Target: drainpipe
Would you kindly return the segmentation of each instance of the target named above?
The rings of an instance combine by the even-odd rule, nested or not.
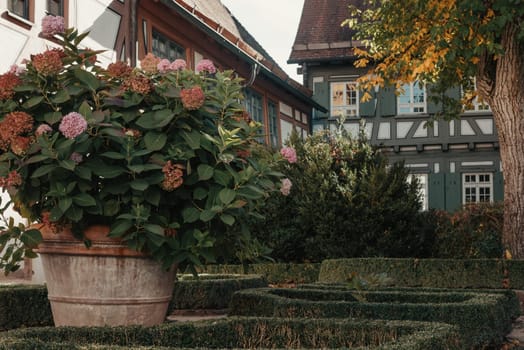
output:
[[[138,37],[137,30],[137,14],[138,0],[130,0],[129,18],[128,44],[129,50],[129,63],[131,67],[136,67],[137,63],[137,35]]]
[[[245,83],[245,87],[247,87],[251,86],[254,82],[260,70],[260,65],[256,62],[254,62],[251,66],[251,72],[249,80]]]

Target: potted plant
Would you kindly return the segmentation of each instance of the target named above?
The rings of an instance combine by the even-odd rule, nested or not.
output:
[[[140,70],[120,61],[103,68],[97,63],[96,52],[80,46],[87,33],[80,34],[74,29],[64,29],[62,17],[46,16],[43,22],[43,34],[61,46],[30,56],[22,67],[15,66],[0,77],[0,186],[10,195],[15,209],[34,224],[30,229],[10,225],[0,237],[0,251],[4,250],[0,267],[13,271],[21,258],[34,256],[36,246],[41,254],[56,324],[68,324],[72,321],[57,321],[57,313],[77,315],[98,304],[103,310],[92,316],[97,320],[75,324],[97,324],[158,323],[158,321],[142,321],[140,315],[149,314],[151,310],[129,308],[123,312],[115,308],[143,298],[146,289],[159,290],[162,284],[168,289],[149,297],[143,304],[168,304],[176,266],[185,268],[220,256],[220,244],[234,245],[236,240],[246,241],[241,230],[230,229],[255,212],[269,192],[280,189],[282,175],[274,171],[272,163],[284,159],[280,154],[259,159],[252,155],[261,132],[260,125],[249,118],[242,109],[242,81],[231,71],[218,72],[210,60],[202,60],[192,72],[182,60],[170,61],[149,54],[142,60]],[[72,260],[72,253],[81,252],[83,259],[100,259],[97,253],[105,254],[105,260],[95,267],[93,260]],[[77,293],[97,292],[104,286],[109,287],[102,299],[88,303],[94,297]],[[146,272],[124,271],[124,267],[134,267],[143,261],[147,266]],[[131,262],[119,263],[113,258],[126,254]],[[157,269],[169,276],[151,277]],[[122,295],[127,289],[136,291],[130,298]],[[65,278],[74,278],[73,286],[65,286]],[[93,270],[97,276],[78,280]]]

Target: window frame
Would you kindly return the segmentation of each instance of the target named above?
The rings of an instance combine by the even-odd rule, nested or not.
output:
[[[418,81],[414,81],[416,82],[405,83],[402,85],[402,89],[396,99],[397,103],[397,115],[415,115],[426,114],[428,113],[427,94],[427,90],[425,84],[421,86]],[[415,87],[418,87],[421,91],[423,95],[423,102],[415,102],[417,95],[415,95]],[[401,102],[401,98],[407,95],[409,94],[408,98],[408,102]],[[410,111],[402,111],[400,110],[406,108]],[[422,108],[422,111],[416,111],[417,108]]]
[[[47,12],[51,15],[57,16],[61,16],[65,18],[67,18],[67,14],[68,0],[47,0],[46,9]],[[50,3],[53,3],[51,2],[57,3],[59,9],[58,13],[54,13],[50,11]]]
[[[330,112],[331,116],[337,117],[341,116],[344,118],[354,118],[360,116],[360,93],[358,87],[357,81],[331,81],[330,84],[329,98],[330,104]],[[343,85],[342,95],[340,97],[343,103],[348,101],[348,86],[352,86],[354,88],[350,91],[356,95],[349,97],[350,101],[355,103],[335,105],[335,98],[334,94],[336,85]],[[354,112],[348,114],[347,111]]]
[[[493,191],[494,181],[492,172],[469,172],[465,173],[462,173],[462,203],[466,205],[469,204],[488,203],[492,203],[494,200],[494,195]],[[481,197],[485,197],[487,193],[480,193],[486,189],[490,190],[487,196],[489,196],[489,200],[481,200]],[[489,176],[489,181],[481,181],[481,177],[485,176]],[[470,191],[469,195],[467,189],[473,189],[475,190],[473,194]],[[467,199],[472,197],[473,195],[475,199],[474,201]],[[469,179],[473,176],[476,178],[473,180]]]
[[[277,103],[273,101],[268,99],[267,106],[267,111],[268,117],[269,137],[270,145],[274,147],[278,147],[280,138],[279,135],[278,125],[279,115],[279,111]]]
[[[160,58],[165,58],[171,60],[169,61],[173,61],[176,59],[183,59],[187,62],[188,53],[188,49],[184,46],[174,40],[168,35],[154,27],[153,27],[151,31],[151,52],[156,56]],[[159,41],[159,37],[164,40],[171,45],[177,46],[180,50],[181,55],[174,57],[165,57],[164,53],[160,53],[155,46],[155,42]]]
[[[417,178],[419,182],[419,191],[421,202],[421,210],[426,212],[429,208],[429,196],[428,198],[429,190],[428,186],[429,178],[429,174],[427,173],[410,173],[407,177],[407,181],[410,185],[411,183],[413,178]],[[422,178],[425,180],[421,181],[421,179]]]
[[[469,107],[467,105],[463,105],[463,109],[464,113],[470,113],[487,112],[491,112],[491,109],[489,105],[485,103],[479,101],[479,97],[475,96],[471,102],[471,108],[467,108]],[[475,77],[470,78],[470,79],[475,92],[477,91],[477,84],[476,77]],[[464,98],[465,93],[464,90],[463,86],[461,86],[461,98]]]

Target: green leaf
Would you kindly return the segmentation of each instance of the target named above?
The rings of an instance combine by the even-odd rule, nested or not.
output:
[[[146,148],[151,151],[156,151],[160,150],[165,146],[167,139],[167,135],[164,133],[153,131],[148,131],[144,137],[144,140]]]
[[[52,112],[48,113],[45,113],[44,115],[44,119],[48,124],[52,125],[58,122],[62,119],[62,114],[59,112]]]
[[[208,193],[208,192],[205,188],[201,187],[197,187],[193,192],[193,198],[196,200],[201,200],[207,197]]]
[[[31,176],[31,178],[37,178],[45,175],[49,173],[57,168],[57,166],[52,164],[46,164],[48,165],[44,165],[36,169]]]
[[[63,197],[58,200],[58,205],[61,211],[64,213],[71,207],[73,201],[71,197]]]
[[[102,162],[96,162],[96,166],[90,166],[91,169],[94,174],[101,177],[106,178],[114,178],[126,173],[125,169],[123,167],[117,166],[108,165]],[[94,161],[93,164],[95,164]]]
[[[183,219],[185,223],[191,223],[195,222],[199,219],[200,215],[200,211],[197,209],[193,207],[187,207],[183,209],[182,214]]]
[[[80,106],[78,110],[78,111],[86,120],[92,117],[92,109],[88,102],[86,101],[84,101]]]
[[[74,222],[77,222],[81,220],[83,216],[83,209],[76,207],[73,206],[69,208],[65,214],[66,217],[70,220]]]
[[[136,179],[130,183],[130,187],[138,191],[142,191],[146,190],[149,186],[149,184],[146,180],[140,179]]]
[[[128,169],[135,173],[141,173],[145,171],[157,170],[162,169],[162,166],[155,164],[139,164],[137,165],[130,165],[129,164]]]
[[[155,206],[159,206],[161,198],[161,194],[160,190],[156,187],[150,187],[145,191],[144,196],[145,200],[149,203]]]
[[[166,240],[164,236],[149,232],[148,231],[147,237],[150,242],[156,247],[160,247],[164,244]]]
[[[100,83],[98,79],[92,73],[82,69],[75,69],[74,72],[75,77],[87,86],[90,90],[95,91],[100,87]]]
[[[130,220],[116,220],[111,226],[110,232],[109,235],[111,237],[120,237],[130,230],[133,226],[133,222]]]
[[[167,125],[171,122],[175,115],[172,110],[168,109],[164,109],[156,111],[145,113],[136,121],[137,125],[145,129],[154,129],[161,128]]]
[[[44,99],[44,97],[42,96],[34,96],[26,101],[26,102],[22,104],[22,107],[26,109],[30,109],[40,104]]]
[[[120,209],[120,205],[118,201],[114,200],[108,200],[110,201],[106,201],[104,204],[103,212],[105,216],[112,216],[116,215],[119,211]]]
[[[235,198],[236,197],[236,193],[234,190],[227,188],[223,188],[219,193],[218,197],[223,204],[226,205],[230,204]]]
[[[254,186],[250,185],[243,187],[239,189],[237,193],[239,195],[248,199],[259,199],[263,197],[265,193],[265,192],[258,188]]]
[[[143,225],[143,226],[146,231],[153,233],[157,235],[164,236],[164,227],[163,229],[160,225],[152,224],[147,224],[147,223]]]
[[[233,225],[235,221],[235,217],[231,216],[233,215],[225,214],[221,214],[220,217],[221,221],[225,223],[226,225],[231,226]]]
[[[52,208],[50,212],[50,220],[54,222],[58,221],[63,216],[63,212],[57,207],[56,206]]]
[[[75,161],[69,159],[67,160],[59,160],[58,162],[59,166],[65,169],[72,171],[74,171],[76,165]]]
[[[29,229],[24,232],[20,237],[20,239],[25,246],[28,247],[35,247],[40,243],[42,242],[42,235],[40,231],[36,229]]]
[[[189,133],[185,131],[181,131],[180,134],[184,139],[184,140],[193,150],[201,148],[200,147],[200,140],[201,136],[199,132],[195,130],[193,130]]]
[[[24,164],[30,164],[37,163],[43,161],[50,158],[48,157],[50,156],[39,154],[41,155],[36,155],[31,157],[24,162]]]
[[[202,222],[207,222],[211,220],[216,216],[217,212],[213,210],[205,210],[201,212],[200,216],[200,220],[204,221]]]
[[[53,103],[58,104],[64,103],[70,99],[70,96],[67,90],[65,89],[61,89],[55,94],[51,100]]]
[[[102,156],[106,158],[118,160],[124,159],[126,158],[125,155],[122,154],[117,152],[111,151],[107,152],[105,152],[100,154],[100,156]]]
[[[209,165],[205,164],[201,164],[197,167],[198,179],[201,181],[209,180],[212,176],[213,178],[214,168]]]
[[[84,207],[95,206],[96,204],[96,200],[90,195],[86,193],[81,193],[79,194],[78,194],[73,197],[73,201],[76,205]]]
[[[214,180],[219,184],[226,187],[229,186],[230,183],[232,179],[232,176],[228,173],[225,171],[219,170],[215,170],[213,176]]]

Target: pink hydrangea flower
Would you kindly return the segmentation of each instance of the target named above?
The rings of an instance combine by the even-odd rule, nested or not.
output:
[[[216,73],[216,68],[211,60],[207,59],[202,59],[204,60],[199,61],[196,67],[196,71],[197,73],[206,72],[212,74]]]
[[[184,70],[187,66],[187,64],[185,60],[181,59],[177,59],[171,63],[171,69],[175,71]]]
[[[19,66],[15,64],[11,65],[11,66],[9,70],[9,74],[10,73],[14,74],[18,76],[25,73],[26,72],[26,68],[21,66]]]
[[[84,117],[80,114],[76,112],[71,112],[62,118],[61,122],[59,126],[59,131],[67,138],[72,139],[78,136],[84,132],[87,128],[87,122]]]
[[[52,131],[52,128],[47,124],[42,124],[38,126],[35,132],[36,136],[39,136]]]
[[[284,196],[288,196],[290,194],[291,186],[292,188],[292,183],[290,179],[286,178],[285,178],[281,180],[281,186],[280,191]]]
[[[64,33],[65,31],[65,22],[63,17],[59,16],[48,15],[42,18],[42,30],[41,34],[45,37],[51,37],[57,34]]]
[[[280,152],[283,157],[290,163],[296,163],[297,161],[297,157],[295,149],[291,147],[283,147]]]
[[[70,159],[74,161],[77,164],[81,163],[83,160],[83,155],[77,152],[73,152],[70,157]]]
[[[205,100],[205,94],[200,86],[194,86],[194,87],[181,90],[180,95],[181,100],[183,105],[185,109],[190,110],[198,110],[204,104]]]
[[[173,70],[170,62],[168,59],[161,59],[157,65],[157,68],[159,73],[164,74],[169,72]]]

